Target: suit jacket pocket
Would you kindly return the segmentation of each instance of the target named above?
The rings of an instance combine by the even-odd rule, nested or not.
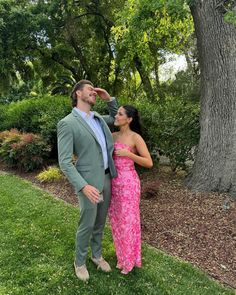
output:
[[[89,172],[91,169],[92,168],[88,165],[76,165],[76,169],[80,172]]]

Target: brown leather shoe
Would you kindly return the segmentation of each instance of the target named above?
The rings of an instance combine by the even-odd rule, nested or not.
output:
[[[95,263],[93,264],[97,265],[97,269],[100,269],[105,272],[110,272],[111,270],[111,268],[109,264],[105,260],[103,257],[97,258],[93,258],[92,256],[91,260]]]
[[[77,267],[74,261],[75,274],[76,273],[77,278],[83,281],[87,281],[89,278],[89,274],[88,272],[85,264],[79,267],[78,265]]]

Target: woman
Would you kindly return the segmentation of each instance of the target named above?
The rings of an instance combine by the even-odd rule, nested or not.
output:
[[[139,208],[140,200],[140,180],[135,169],[134,163],[144,167],[151,168],[153,164],[150,154],[144,141],[141,135],[141,126],[137,109],[129,105],[126,105],[119,108],[116,116],[114,124],[119,128],[118,132],[113,133],[114,145],[114,160],[117,170],[118,176],[112,180],[112,196],[109,211],[109,216],[116,253],[117,259],[117,266],[121,271],[122,274],[127,274],[135,267],[141,267],[141,235],[140,212]]]

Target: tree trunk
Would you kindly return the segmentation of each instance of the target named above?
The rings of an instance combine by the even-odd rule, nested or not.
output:
[[[146,72],[143,67],[142,63],[139,57],[137,55],[134,59],[135,66],[137,70],[138,71],[141,78],[143,84],[144,90],[146,93],[148,97],[151,101],[154,101],[155,95],[149,78]]]
[[[216,0],[194,1],[194,5],[191,8],[195,26],[201,73],[201,110],[200,123],[201,127],[200,138],[197,155],[192,172],[187,181],[187,185],[195,191],[215,191],[229,193],[236,196],[236,27],[230,24],[225,23],[222,7],[224,1]]]

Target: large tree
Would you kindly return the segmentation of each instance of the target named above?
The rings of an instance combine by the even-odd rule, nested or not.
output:
[[[49,1],[39,0],[28,1],[24,0],[0,0],[0,91],[12,89],[14,83],[42,80],[35,85],[43,85],[42,89],[50,90],[55,83],[54,91],[63,91],[68,82],[85,78],[92,80],[95,84],[99,84],[116,94],[124,90],[123,94],[130,97],[146,94],[150,100],[160,96],[160,89],[158,69],[165,59],[166,52],[178,52],[183,51],[193,30],[193,25],[191,15],[187,6],[182,6],[182,0],[176,0],[177,10],[171,9],[171,1],[159,0],[113,0],[91,0],[77,1],[53,0]]]
[[[20,77],[23,82],[33,78],[28,75],[36,72],[42,80],[44,87],[46,87],[59,79],[61,75],[78,80],[84,78],[92,80],[95,84],[99,84],[109,89],[112,83],[109,79],[112,68],[112,64],[115,57],[114,52],[114,46],[111,42],[111,28],[114,24],[114,16],[120,8],[124,0],[110,2],[109,0],[99,1],[95,0],[75,1],[54,0],[50,1],[45,1],[37,0],[31,1],[23,0],[19,1],[15,0],[0,0],[0,89],[12,87],[13,83]]]
[[[225,14],[228,9],[235,10],[235,1],[209,0],[196,0],[191,2],[191,11],[193,16],[197,41],[201,74],[201,112],[200,123],[201,127],[199,144],[196,158],[192,172],[188,180],[188,186],[196,191],[216,191],[228,193],[236,196],[236,26],[225,21]]]
[[[131,0],[126,0],[124,8],[117,15],[115,25],[112,30],[115,36],[115,40],[117,52],[117,57],[116,61],[120,66],[129,76],[132,71],[136,79],[135,73],[138,72],[141,80],[143,89],[149,100],[155,101],[155,99],[161,96],[159,76],[159,66],[164,63],[168,53],[183,53],[189,46],[190,38],[193,32],[193,25],[192,18],[187,5],[183,5],[183,0],[168,1],[164,0],[141,0],[137,1]]]

